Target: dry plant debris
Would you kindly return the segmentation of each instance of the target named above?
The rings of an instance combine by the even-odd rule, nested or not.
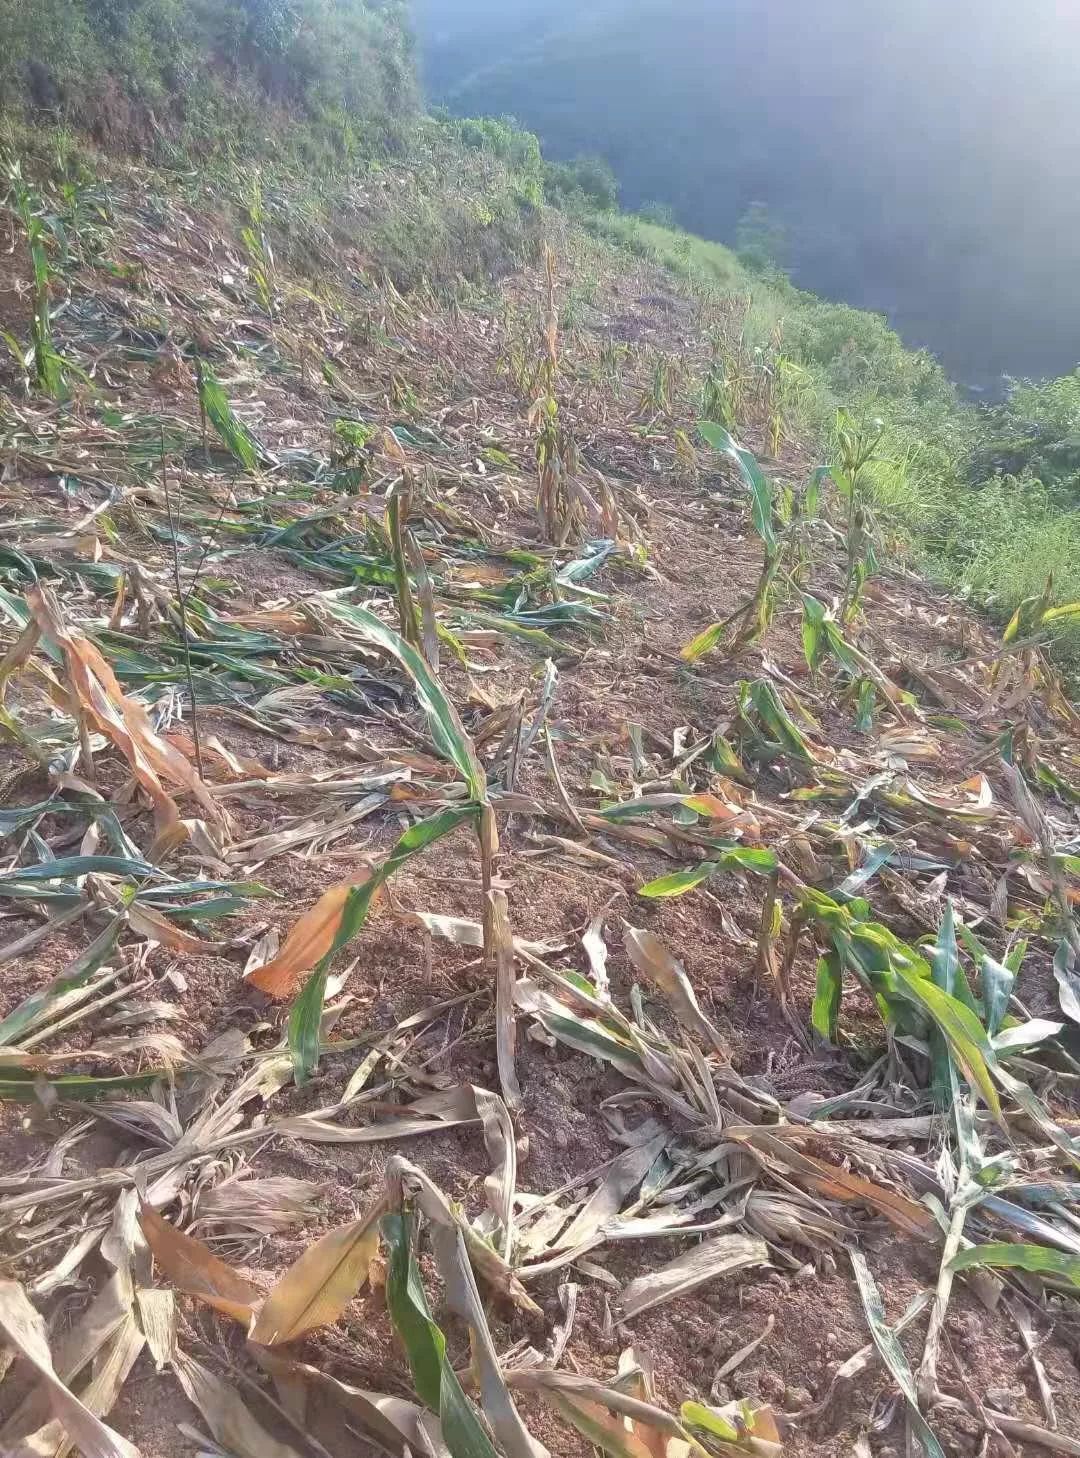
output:
[[[558,291],[581,240],[554,238],[536,273],[448,303],[339,267],[317,293],[276,266],[274,308],[237,232],[134,173],[111,184],[92,254],[74,245],[55,272],[42,368],[0,397],[3,829],[0,1233],[0,1452],[124,1456],[193,1449],[243,1458],[357,1452],[529,1458],[598,1450],[625,1458],[816,1452],[1080,1452],[1080,1137],[1079,718],[1042,652],[1037,607],[996,643],[983,624],[884,560],[882,533],[859,489],[875,444],[841,423],[837,462],[810,470],[768,394],[748,389],[703,423],[718,347],[739,362],[738,314],[684,300],[643,264],[605,282],[589,324],[559,332]],[[163,1438],[124,1392],[136,1380],[181,1391],[191,1405]],[[634,344],[617,343],[628,289],[639,302]]]

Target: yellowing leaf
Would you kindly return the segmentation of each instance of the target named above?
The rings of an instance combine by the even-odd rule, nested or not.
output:
[[[177,805],[162,783],[162,776],[192,793],[210,819],[221,822],[224,814],[190,760],[155,731],[145,706],[124,693],[109,664],[90,640],[69,630],[54,598],[37,586],[27,592],[27,602],[43,635],[56,644],[63,656],[74,702],[71,707],[81,709],[95,728],[111,740],[122,751],[136,778],[154,805],[160,829],[179,820]]]
[[[254,1342],[267,1346],[279,1345],[334,1322],[343,1312],[367,1278],[369,1266],[377,1250],[379,1238],[378,1221],[386,1206],[380,1201],[362,1218],[328,1234],[305,1251],[271,1291],[260,1308],[251,1336]]]

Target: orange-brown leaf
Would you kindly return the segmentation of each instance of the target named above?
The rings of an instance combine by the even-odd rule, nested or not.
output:
[[[144,1202],[140,1208],[140,1224],[154,1258],[162,1273],[175,1288],[230,1317],[246,1328],[250,1327],[261,1292],[217,1257],[200,1241],[179,1231]]]
[[[282,1000],[293,995],[303,978],[329,951],[333,944],[352,885],[362,884],[366,877],[356,882],[339,884],[326,891],[311,909],[301,915],[291,928],[284,944],[275,957],[247,974],[247,980],[255,987],[272,997]]]

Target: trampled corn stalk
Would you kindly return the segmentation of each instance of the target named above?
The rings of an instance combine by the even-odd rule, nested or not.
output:
[[[699,432],[708,445],[726,455],[735,465],[751,496],[753,521],[764,547],[764,558],[761,572],[752,597],[725,620],[712,624],[682,648],[681,657],[692,663],[722,643],[732,655],[763,637],[772,619],[776,604],[775,588],[782,566],[786,544],[777,534],[772,486],[752,453],[739,444],[724,427],[714,422],[700,422]]]
[[[497,1063],[503,1095],[510,1109],[521,1106],[514,1065],[513,950],[506,895],[498,877],[499,837],[485,772],[472,741],[435,671],[418,651],[367,609],[335,599],[326,599],[326,613],[340,625],[393,660],[413,684],[435,746],[456,771],[466,795],[407,828],[389,853],[358,880],[330,887],[310,910],[297,919],[277,956],[246,974],[252,985],[280,1000],[296,994],[289,1015],[289,1043],[298,1082],[309,1078],[317,1066],[321,1044],[321,1026],[328,975],[334,957],[359,934],[381,889],[410,859],[461,826],[470,826],[476,833],[480,848],[484,959],[495,980]]]

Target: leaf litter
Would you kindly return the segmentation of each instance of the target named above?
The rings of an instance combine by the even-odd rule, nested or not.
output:
[[[923,1451],[1076,1450],[1080,1162],[1075,711],[1038,647],[1021,652],[861,544],[854,596],[834,557],[844,473],[788,453],[765,474],[766,420],[749,400],[737,431],[697,420],[692,375],[708,368],[710,331],[746,348],[724,307],[690,302],[647,264],[625,262],[640,309],[683,321],[686,382],[674,391],[647,345],[602,379],[616,296],[605,278],[592,329],[560,334],[556,298],[585,245],[572,235],[488,295],[445,302],[342,271],[319,299],[286,283],[273,328],[252,347],[243,291],[172,255],[133,178],[120,178],[109,214],[181,366],[164,389],[126,328],[123,292],[72,253],[64,286],[99,309],[56,316],[66,357],[110,394],[2,401],[3,555],[0,559],[4,1002],[0,1010],[3,1452],[171,1453],[183,1432],[237,1455],[383,1451],[441,1455],[832,1453],[908,1440]],[[175,231],[242,256],[227,227],[168,189],[157,200]],[[127,1395],[145,1374],[189,1401],[164,1438]],[[350,317],[377,302],[394,327],[368,354],[350,344]],[[306,384],[310,350],[323,353],[359,420]],[[531,327],[544,399],[520,398],[512,361]],[[407,376],[429,424],[406,426],[380,379]],[[363,465],[342,463],[349,433],[364,435]]]

